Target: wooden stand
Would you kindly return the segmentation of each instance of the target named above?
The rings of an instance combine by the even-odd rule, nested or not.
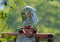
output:
[[[7,37],[15,36],[14,42],[16,42],[16,38],[19,34],[28,36],[32,36],[31,35],[35,37],[36,41],[34,42],[39,42],[40,39],[47,39],[47,42],[54,42],[54,35],[51,33],[52,34],[48,33],[50,34],[40,33],[36,33],[36,29],[32,28],[32,29],[29,27],[25,27],[27,28],[23,28],[19,30],[19,33],[15,32],[16,33],[2,33],[2,38],[4,38],[6,34],[7,35],[9,36]]]

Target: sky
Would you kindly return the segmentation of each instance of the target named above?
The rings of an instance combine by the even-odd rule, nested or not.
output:
[[[3,10],[4,8],[4,3],[3,5],[4,1],[5,0],[0,0],[0,10]]]

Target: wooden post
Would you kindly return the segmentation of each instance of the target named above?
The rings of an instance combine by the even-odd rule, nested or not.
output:
[[[48,42],[54,42],[53,37],[52,33],[51,35],[50,33],[48,36]]]

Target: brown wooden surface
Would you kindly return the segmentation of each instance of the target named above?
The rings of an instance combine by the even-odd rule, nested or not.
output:
[[[36,37],[36,42],[39,42],[39,39],[47,39],[48,41],[46,42],[54,42],[53,37],[54,35],[53,34],[49,34],[41,33],[37,33],[35,34],[30,34],[28,35],[32,35]],[[15,36],[15,37],[19,34],[16,32],[14,33],[2,33],[2,38],[6,37],[5,36],[5,35],[10,36],[8,37]],[[26,33],[20,33],[23,35],[27,35],[28,36]],[[16,41],[16,38],[15,39]]]

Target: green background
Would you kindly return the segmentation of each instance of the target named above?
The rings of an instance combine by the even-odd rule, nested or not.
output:
[[[16,32],[17,30],[18,29],[22,27],[22,22],[21,11],[23,7],[27,6],[31,6],[36,9],[36,14],[38,18],[38,23],[35,25],[39,33],[53,33],[54,35],[54,42],[60,42],[60,0],[52,0],[54,1],[48,0],[49,1],[45,0],[6,0],[4,1],[8,3],[4,3],[4,9],[2,10],[0,10],[0,17],[3,17],[1,18],[0,19],[0,34],[1,36],[1,32]],[[1,40],[5,40],[2,42],[7,42],[8,41],[7,38],[9,37],[3,38],[5,39],[0,38]],[[12,36],[11,39],[8,39],[11,40],[12,40],[12,38],[15,38]],[[3,16],[2,14],[3,11]],[[11,42],[12,41],[10,41],[10,42]],[[42,42],[42,41],[41,40],[41,42]]]

